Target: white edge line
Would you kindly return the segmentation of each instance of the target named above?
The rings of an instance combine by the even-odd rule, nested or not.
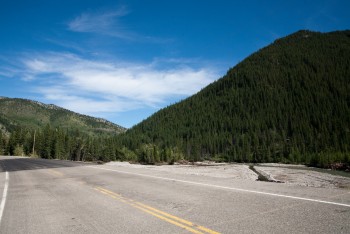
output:
[[[113,169],[103,168],[92,166],[86,166],[88,167],[103,170],[111,171],[119,173],[135,175],[146,177],[153,178],[170,181],[174,181],[184,183],[198,185],[202,186],[213,187],[222,189],[238,191],[252,193],[266,195],[285,198],[315,202],[334,205],[346,207],[350,207],[350,204],[340,203],[327,201],[308,198],[299,197],[286,195],[271,193],[252,190],[243,189],[231,187],[222,186],[209,184],[190,181],[181,180],[155,176],[136,173],[127,172],[115,170]]]
[[[3,212],[4,210],[7,197],[8,188],[9,180],[9,174],[6,170],[5,175],[5,182],[2,198],[0,206],[0,224],[1,224]]]

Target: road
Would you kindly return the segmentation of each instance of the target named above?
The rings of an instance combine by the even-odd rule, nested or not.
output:
[[[179,175],[137,168],[124,168],[86,163],[1,156],[0,161],[0,233],[169,233],[350,233],[350,191],[345,189],[333,189],[313,188],[255,181],[221,179],[192,175]]]

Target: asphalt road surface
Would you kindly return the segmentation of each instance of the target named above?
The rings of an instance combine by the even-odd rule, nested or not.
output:
[[[14,157],[0,157],[0,233],[164,233],[350,233],[350,191],[345,189],[334,189],[312,188],[265,182],[211,178],[193,175],[177,175],[137,168],[126,168],[75,162]]]

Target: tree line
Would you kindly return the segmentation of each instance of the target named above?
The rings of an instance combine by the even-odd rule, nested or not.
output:
[[[205,88],[197,94],[178,103],[161,110],[120,136],[121,144],[135,151],[142,148],[144,144],[155,144],[159,149],[177,148],[185,159],[192,161],[208,159],[212,160],[234,162],[269,162],[302,163],[325,168],[336,162],[348,164],[350,155],[350,31],[335,32],[323,34],[306,31],[301,31],[281,39],[255,53],[233,68],[222,78]]]
[[[57,128],[47,125],[45,127],[34,130],[29,128],[18,127],[9,134],[5,134],[0,130],[0,155],[25,156],[37,157],[47,159],[55,159],[79,161],[101,161],[105,162],[118,160],[122,161],[143,162],[149,163],[166,162],[172,163],[183,158],[176,148],[160,150],[156,145],[150,144],[145,144],[139,149],[132,151],[126,147],[121,145],[118,136],[110,137],[105,136],[97,137],[82,133],[77,129],[73,131],[70,129]]]
[[[306,31],[301,31],[281,39],[255,53],[233,68],[223,77],[202,90],[197,94],[178,103],[161,110],[126,132],[112,137],[93,137],[83,134],[79,131],[66,130],[49,126],[36,130],[20,128],[12,132],[10,136],[0,135],[0,151],[7,155],[30,155],[46,158],[77,160],[108,161],[112,160],[135,161],[143,163],[173,162],[184,159],[190,161],[212,160],[217,161],[254,163],[269,162],[298,163],[327,168],[337,163],[348,167],[350,160],[350,31],[335,32],[323,34]]]

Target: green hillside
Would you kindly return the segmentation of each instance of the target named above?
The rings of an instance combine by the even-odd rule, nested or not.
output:
[[[120,133],[125,132],[125,128],[119,126],[105,120],[75,113],[54,105],[49,105],[34,101],[14,98],[6,98],[2,97],[0,100],[0,155],[23,155],[51,159],[77,160],[92,161],[102,160],[104,161],[115,160],[118,152],[115,140]]]
[[[0,127],[3,132],[11,132],[20,126],[21,128],[36,129],[41,128],[49,124],[53,127],[57,127],[69,131],[74,131],[78,130],[85,134],[92,136],[99,136],[103,135],[108,136],[112,136],[123,132],[127,129],[103,119],[88,116],[79,114],[73,112],[54,105],[49,105],[34,101],[16,98],[10,98],[0,97]]]
[[[279,40],[253,54],[227,72],[225,76],[188,99],[161,110],[128,131],[119,138],[120,143],[137,153],[139,160],[149,162],[174,160],[181,158],[192,160],[212,159],[225,161],[248,162],[282,162],[305,163],[321,166],[325,166],[338,161],[348,162],[350,149],[350,31],[342,31],[327,33],[322,33],[307,31],[300,31]]]

